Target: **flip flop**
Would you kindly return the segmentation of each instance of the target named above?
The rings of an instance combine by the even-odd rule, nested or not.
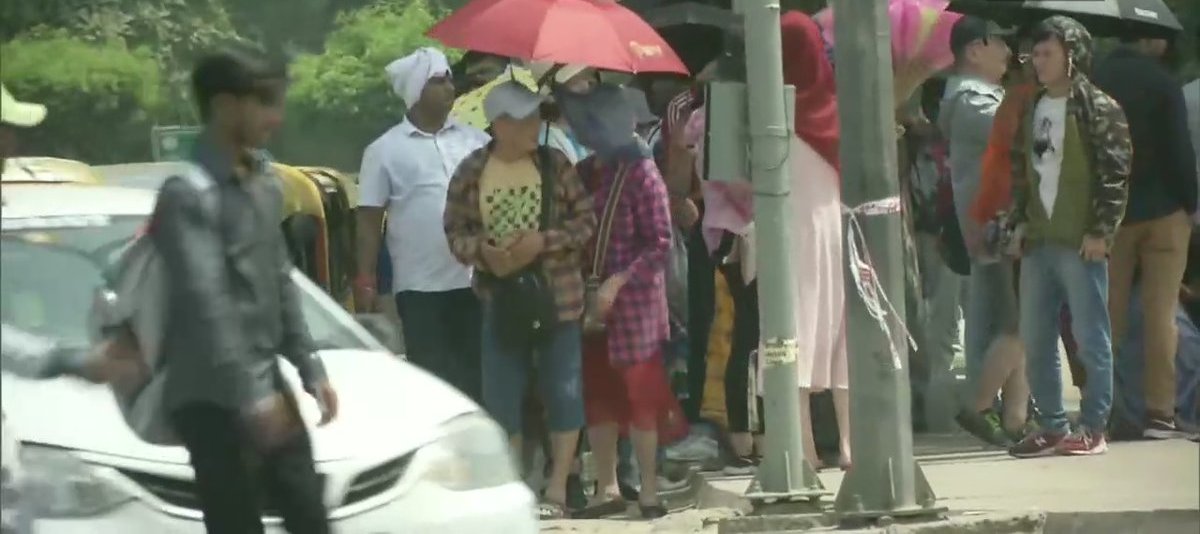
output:
[[[539,520],[544,521],[564,519],[570,518],[570,515],[565,505],[548,499],[543,498],[538,503],[538,514]]]
[[[622,498],[616,497],[595,504],[591,504],[574,514],[572,518],[579,519],[600,519],[608,516],[620,514],[625,512],[627,508],[626,501]]]

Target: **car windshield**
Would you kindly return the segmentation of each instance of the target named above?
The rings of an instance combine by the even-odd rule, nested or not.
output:
[[[71,346],[85,346],[89,341],[88,319],[94,292],[102,283],[102,272],[106,262],[138,232],[145,219],[139,215],[4,219],[0,251],[0,319],[7,324],[29,332],[46,336]],[[293,275],[299,289],[302,312],[318,350],[377,348],[357,324],[313,283],[294,270]]]

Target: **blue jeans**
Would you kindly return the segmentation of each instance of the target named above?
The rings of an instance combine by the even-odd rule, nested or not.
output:
[[[500,343],[495,330],[494,305],[487,301],[484,305],[481,360],[483,405],[510,437],[522,432],[522,405],[532,367],[536,365],[539,390],[543,406],[547,409],[547,427],[550,432],[562,432],[582,429],[585,421],[582,392],[582,363],[581,328],[577,321],[559,323],[547,336],[526,351],[512,349]]]
[[[1122,417],[1140,428],[1145,425],[1145,401],[1143,375],[1144,363],[1142,351],[1143,343],[1142,314],[1139,288],[1135,286],[1131,292],[1128,331],[1115,363],[1116,404]],[[1180,334],[1176,358],[1176,401],[1178,421],[1192,425],[1200,424],[1200,330],[1180,306],[1176,311],[1176,323]]]
[[[1107,261],[1087,261],[1081,257],[1078,249],[1046,244],[1030,248],[1022,258],[1020,286],[1020,334],[1027,351],[1027,370],[1032,396],[1040,411],[1038,423],[1045,429],[1052,431],[1068,431],[1069,425],[1063,400],[1063,386],[1061,378],[1061,359],[1058,349],[1058,316],[1064,303],[1072,312],[1072,331],[1079,347],[1078,355],[1087,375],[1081,406],[1081,424],[1088,429],[1103,433],[1106,427],[1113,399],[1113,358],[1110,323],[1107,305],[1108,277]]]
[[[999,335],[1016,333],[1019,319],[1019,312],[1014,284],[1013,266],[1009,261],[1002,260],[994,263],[972,263],[968,283],[967,303],[964,309],[965,320],[964,351],[967,381],[974,391],[982,374],[989,348]]]

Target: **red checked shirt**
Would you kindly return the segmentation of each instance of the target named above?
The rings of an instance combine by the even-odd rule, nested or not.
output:
[[[621,272],[627,273],[628,281],[619,293],[606,321],[610,362],[617,367],[629,366],[662,356],[662,347],[669,338],[669,329],[665,277],[672,235],[668,191],[653,158],[644,158],[630,165],[614,217],[602,274],[603,279]],[[611,187],[616,179],[616,166],[601,164],[592,156],[579,164],[579,171],[592,194],[598,221],[602,217]],[[591,269],[590,253],[584,268]],[[594,243],[586,249],[590,252],[595,250]]]

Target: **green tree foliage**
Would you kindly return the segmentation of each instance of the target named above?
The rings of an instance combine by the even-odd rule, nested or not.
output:
[[[148,159],[150,150],[149,132],[153,114],[164,104],[160,71],[154,57],[145,49],[131,50],[119,41],[87,42],[60,31],[15,39],[0,46],[0,55],[5,59],[0,66],[0,76],[11,91],[22,98],[44,103],[50,110],[46,122],[23,137],[23,143],[30,154],[50,154],[98,163]]]
[[[378,0],[369,6],[340,15],[335,28],[327,37],[324,53],[299,56],[292,66],[293,82],[289,92],[289,117],[287,130],[281,138],[277,153],[283,159],[296,162],[334,164],[344,168],[356,168],[362,150],[370,141],[399,120],[403,112],[402,103],[393,93],[384,71],[386,65],[422,46],[437,46],[425,33],[438,18],[425,0]]]
[[[169,98],[159,111],[164,122],[190,122],[195,120],[193,108],[188,103],[188,72],[197,54],[238,38],[222,0],[41,0],[33,1],[4,1],[0,14],[5,16],[0,30],[6,38],[22,35],[40,36],[62,30],[79,39],[91,43],[122,42],[129,46],[147,50],[159,65]]]

